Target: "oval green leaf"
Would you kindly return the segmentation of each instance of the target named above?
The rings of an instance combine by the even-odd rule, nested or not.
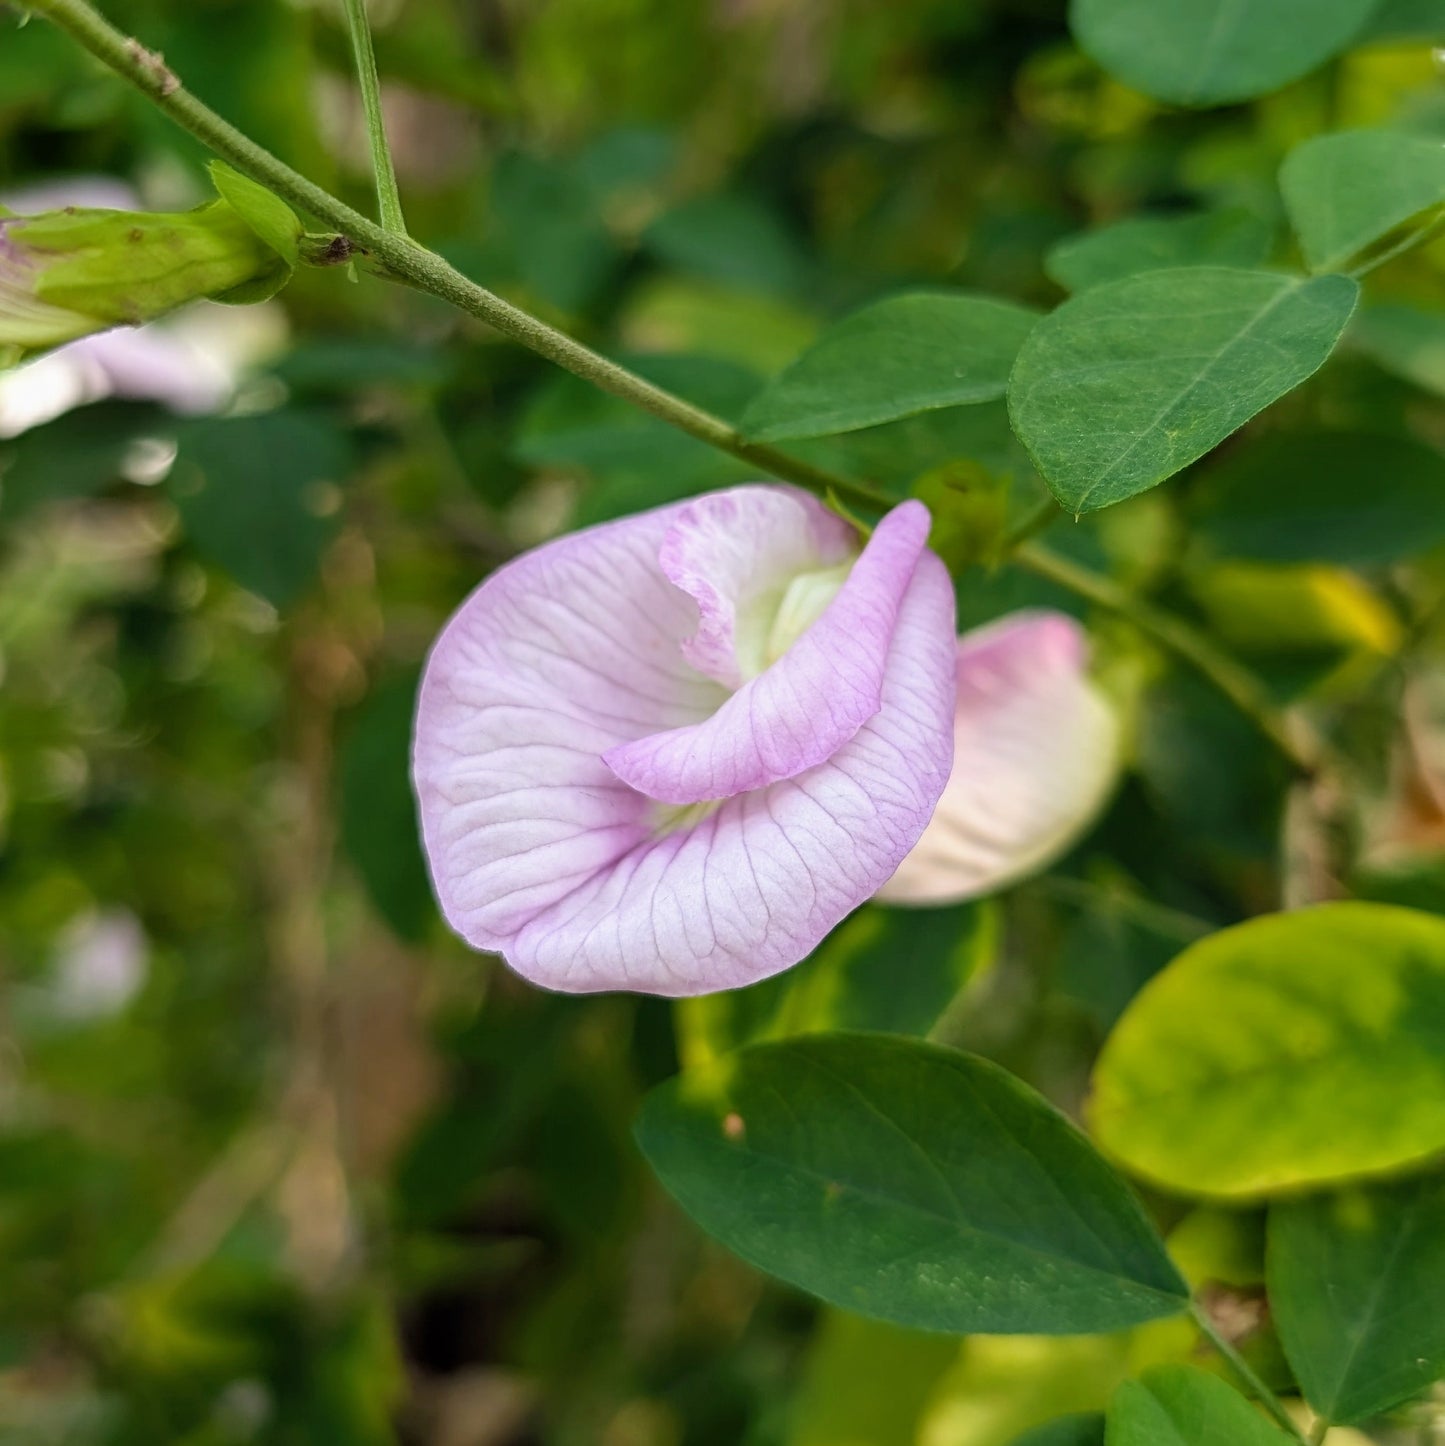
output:
[[[178,428],[178,457],[167,481],[189,540],[203,556],[229,573],[239,584],[283,609],[291,604],[313,583],[323,551],[340,528],[340,516],[316,506],[318,495],[345,482],[352,465],[350,438],[323,413],[285,409],[260,415],[196,420]]]
[[[1037,313],[1017,305],[981,297],[940,293],[912,293],[882,300],[850,315],[833,326],[754,398],[741,420],[744,434],[757,441],[793,440],[855,431],[939,408],[992,401],[1005,395],[1010,369],[1026,336],[1038,320]]]
[[[1378,40],[1445,40],[1445,0],[1380,0],[1371,17],[1369,23],[1358,39],[1362,42],[1372,42]]]
[[[1422,1392],[1445,1371],[1445,1178],[1437,1177],[1283,1203],[1271,1209],[1268,1230],[1268,1287],[1271,1309],[1287,1358],[1306,1397],[1320,1414],[1339,1424],[1351,1424],[1383,1412]]]
[[[1402,223],[1445,200],[1445,142],[1397,131],[1360,129],[1315,137],[1294,148],[1281,166],[1280,184],[1287,210],[1308,266],[1315,272],[1334,271]]]
[[[1069,24],[1081,48],[1111,75],[1150,96],[1186,106],[1206,107],[1245,100],[1272,91],[1307,73],[1347,46],[1363,26],[1378,0],[1071,0]]]
[[[1274,227],[1253,213],[1236,208],[1188,215],[1138,216],[1063,240],[1051,249],[1045,260],[1045,272],[1068,291],[1076,292],[1139,272],[1193,265],[1257,266],[1267,260],[1274,245]]]
[[[1311,1184],[1379,1173],[1428,1159],[1445,1148],[1445,919],[1388,905],[1349,902],[1259,918],[1217,933],[1187,949],[1140,992],[1106,1043],[1096,1068],[1088,1114],[1096,1141],[1132,1171],[1172,1191],[1209,1197],[1250,1199]]]
[[[1353,432],[1274,432],[1237,451],[1207,476],[1195,494],[1197,531],[1215,551],[1231,557],[1283,562],[1321,561],[1363,566],[1387,564],[1416,555],[1445,541],[1445,458],[1433,448],[1407,437]]]
[[[1437,396],[1445,396],[1445,312],[1397,302],[1382,302],[1363,307],[1352,324],[1346,338],[1346,345],[1370,358],[1378,366],[1393,375]]]
[[[1258,1409],[1224,1381],[1198,1368],[1184,1365],[1161,1365],[1145,1372],[1139,1380],[1125,1382],[1117,1389],[1108,1409],[1105,1446],[1291,1446],[1293,1440],[1265,1418]]]
[[[635,1130],[640,1146],[665,1186],[702,1227],[756,1267],[859,1314],[925,1329],[962,1333],[1093,1333],[1178,1313],[1188,1301],[1186,1288],[1132,1194],[1069,1122],[1033,1091],[990,1061],[887,1035],[827,1034],[749,1047],[712,1069],[685,1074],[649,1095]]]
[[[1096,287],[1069,300],[1038,324],[1019,352],[1008,390],[1013,425],[1060,504],[1076,514],[1110,505],[1147,490],[1205,454],[1265,407],[1307,379],[1330,355],[1356,303],[1358,284],[1343,276],[1303,280],[1278,273],[1211,267],[1149,271]]]

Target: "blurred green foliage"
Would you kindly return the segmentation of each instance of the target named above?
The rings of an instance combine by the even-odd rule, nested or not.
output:
[[[700,1236],[647,1177],[627,1131],[643,1090],[716,1048],[823,1024],[946,1031],[1074,1108],[1103,1035],[1139,987],[1187,942],[1305,888],[1320,831],[1305,810],[1279,853],[1288,779],[1265,745],[1216,697],[1118,623],[1096,619],[1101,673],[1133,721],[1129,771],[1104,821],[1056,872],[993,903],[911,926],[868,908],[786,979],[705,1005],[542,996],[448,938],[432,906],[405,781],[413,681],[440,622],[490,568],[552,533],[744,478],[738,464],[573,381],[419,294],[309,272],[269,306],[273,332],[226,416],[173,418],[151,403],[103,400],[0,442],[0,1441],[5,1446],[372,1446],[1004,1446],[1056,1415],[1079,1417],[1027,1441],[1097,1441],[1099,1412],[1127,1367],[1188,1353],[1168,1324],[1089,1341],[944,1341],[864,1328],[760,1277]],[[1367,45],[1260,100],[1211,112],[1170,109],[1111,80],[1070,41],[1062,0],[388,0],[373,12],[409,224],[469,273],[699,403],[732,418],[833,319],[906,286],[950,285],[1040,308],[1116,274],[1120,256],[1282,260],[1281,157],[1317,130],[1394,123],[1439,140],[1445,111],[1427,43],[1445,24],[1427,3],[1386,5]],[[1358,765],[1360,893],[1445,912],[1439,476],[1445,431],[1445,251],[1436,245],[1373,277],[1347,353],[1234,441],[1165,488],[1051,532],[1054,547],[1210,625],[1260,668],[1277,696],[1321,707]],[[358,206],[368,205],[364,143],[338,8],[283,0],[112,0],[106,12],[157,48],[205,101]],[[0,186],[96,172],[132,181],[152,206],[181,208],[206,194],[200,149],[41,23],[0,7]],[[1018,519],[1044,494],[998,403],[929,413],[796,448],[902,494],[924,477],[961,478]],[[1022,570],[974,566],[960,575],[960,621],[969,626],[1023,605],[1081,606]],[[1339,476],[1367,451],[1378,482],[1355,517]],[[1245,1331],[1253,1360],[1282,1369],[1267,1319]],[[871,1372],[889,1393],[846,1404]],[[1267,501],[1256,479],[1296,467]]]

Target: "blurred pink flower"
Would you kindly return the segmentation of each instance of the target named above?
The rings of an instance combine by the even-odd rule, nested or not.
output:
[[[112,908],[80,916],[64,931],[58,943],[51,987],[51,1004],[57,1013],[72,1020],[91,1020],[120,1013],[145,985],[150,945],[139,919],[125,908]]]
[[[1119,727],[1115,711],[1087,675],[1087,641],[1080,626],[1064,614],[1019,612],[959,638],[953,770],[928,828],[878,896],[883,903],[946,904],[991,893],[1049,865],[1075,841],[1104,805],[1119,769]]]
[[[679,996],[745,985],[793,965],[886,880],[922,834],[950,771],[955,691],[952,585],[941,562],[925,548],[930,517],[922,504],[907,501],[885,516],[860,554],[852,527],[794,488],[752,484],[583,531],[543,546],[493,574],[460,608],[434,647],[421,688],[413,757],[422,828],[435,886],[448,922],[475,947],[501,952],[516,971],[546,987],[570,991],[629,989]]]
[[[279,309],[269,304],[241,308],[201,301],[164,320],[138,328],[123,327],[78,338],[12,370],[0,370],[0,437],[11,437],[80,406],[109,398],[158,402],[185,416],[219,411],[232,397],[242,368],[279,348],[286,328]],[[71,176],[0,195],[0,205],[22,215],[75,207],[126,210],[139,209],[141,199],[124,183],[102,176]],[[13,262],[7,271],[3,225],[0,221],[0,307],[44,306],[29,296]]]

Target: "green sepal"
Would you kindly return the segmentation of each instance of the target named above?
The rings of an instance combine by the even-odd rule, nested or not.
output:
[[[41,301],[95,320],[96,329],[117,324],[139,325],[200,297],[261,299],[254,289],[265,285],[264,295],[273,294],[289,273],[289,264],[258,237],[227,200],[219,199],[182,215],[77,209],[42,215],[15,223],[11,235],[37,267],[35,295]]]
[[[1007,526],[1010,478],[996,476],[979,463],[969,460],[956,460],[923,474],[913,485],[911,494],[929,507],[933,520],[929,546],[941,557],[954,575],[973,565],[994,563],[998,557]]]
[[[269,270],[258,273],[247,281],[224,292],[213,294],[210,299],[226,305],[246,305],[255,304],[268,300],[285,287],[294,273],[294,268],[278,255]]]
[[[207,169],[218,193],[262,241],[294,268],[298,263],[298,249],[303,230],[299,220],[287,204],[267,189],[218,160],[213,160]]]

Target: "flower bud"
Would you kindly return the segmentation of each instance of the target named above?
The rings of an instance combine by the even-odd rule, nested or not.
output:
[[[139,325],[200,297],[251,303],[271,295],[288,279],[293,258],[280,253],[274,233],[264,238],[230,200],[221,198],[187,213],[167,214],[72,208],[27,217],[0,210],[0,354],[17,358],[119,325]]]

